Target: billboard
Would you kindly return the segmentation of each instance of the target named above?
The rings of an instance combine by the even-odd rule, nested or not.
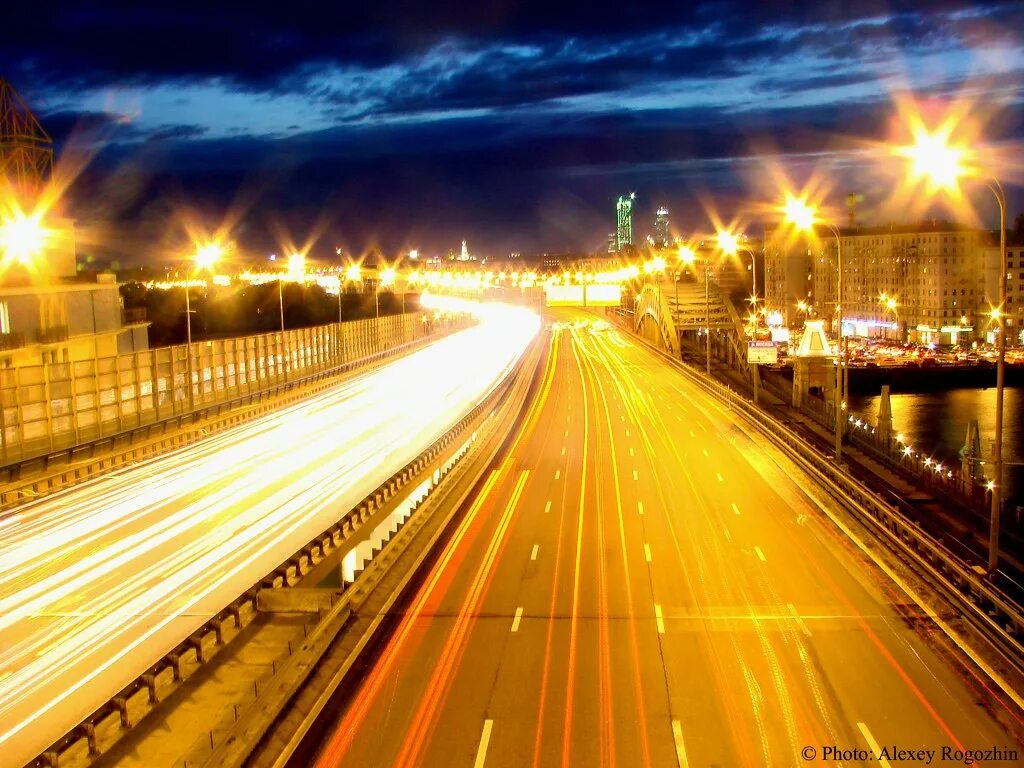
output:
[[[590,307],[609,306],[619,306],[621,303],[621,297],[622,289],[620,284],[590,284],[586,286],[585,297],[586,306]]]
[[[748,341],[747,360],[748,364],[764,364],[773,365],[778,362],[778,354],[776,346],[773,341]]]
[[[583,286],[579,285],[563,285],[553,284],[545,287],[547,306],[584,306],[584,301]]]

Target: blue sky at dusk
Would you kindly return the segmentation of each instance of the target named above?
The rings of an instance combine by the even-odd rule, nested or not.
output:
[[[398,5],[334,8],[319,3],[245,4],[15,3],[0,51],[0,72],[19,89],[57,140],[96,152],[70,202],[79,218],[109,221],[137,256],[187,203],[215,221],[229,208],[240,212],[237,236],[248,248],[267,249],[282,230],[303,240],[317,224],[323,250],[339,245],[356,252],[375,242],[389,252],[408,246],[440,252],[467,238],[481,253],[599,248],[611,226],[614,197],[636,190],[641,232],[658,205],[667,204],[681,233],[708,226],[701,200],[730,219],[752,198],[770,194],[763,158],[768,155],[797,179],[818,170],[838,200],[853,190],[865,195],[865,216],[887,221],[888,180],[872,171],[864,142],[884,139],[892,124],[894,95],[910,91],[934,106],[966,98],[986,122],[986,138],[1017,157],[1024,132],[1024,3],[767,2],[629,4],[605,8],[589,3],[491,2],[411,9]],[[1005,167],[1014,212],[1024,206],[1018,167]]]

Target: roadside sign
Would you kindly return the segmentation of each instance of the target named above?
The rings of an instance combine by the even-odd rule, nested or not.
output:
[[[778,354],[776,344],[772,341],[748,341],[747,363],[752,364],[764,364],[773,365],[778,362]]]

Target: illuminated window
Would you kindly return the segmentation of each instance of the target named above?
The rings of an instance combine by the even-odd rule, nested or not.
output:
[[[8,334],[12,332],[10,321],[8,305],[6,301],[0,301],[0,333]]]

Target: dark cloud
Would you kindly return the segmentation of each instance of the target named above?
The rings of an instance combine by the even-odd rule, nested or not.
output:
[[[724,206],[737,205],[749,183],[749,155],[767,148],[799,165],[849,147],[848,137],[882,135],[892,112],[889,92],[873,82],[879,67],[898,56],[908,68],[937,66],[926,54],[950,60],[950,73],[927,72],[939,95],[955,95],[968,75],[955,59],[967,44],[988,51],[996,42],[1020,46],[1024,3],[842,1],[682,2],[627,3],[613,9],[580,2],[489,0],[449,5],[311,2],[223,4],[185,0],[168,4],[13,1],[5,7],[0,69],[29,97],[51,106],[42,121],[62,145],[71,137],[91,139],[101,151],[78,184],[88,214],[155,229],[169,225],[173,209],[187,201],[212,212],[229,208],[243,189],[249,217],[244,234],[254,248],[270,247],[274,218],[296,228],[325,216],[331,223],[327,238],[358,250],[373,241],[392,249],[411,242],[430,251],[467,237],[491,250],[596,247],[610,223],[611,202],[620,192],[637,189],[641,216],[661,202],[669,204],[679,225],[697,227],[702,214],[693,195],[711,190]],[[182,115],[144,113],[141,118],[87,109],[79,94],[131,85],[180,90]],[[301,95],[308,107],[275,122],[249,124],[215,101],[186,113],[188,95],[212,84],[273,111],[272,96]],[[1019,109],[993,125],[1001,138],[1021,138],[1021,74],[1013,61],[986,85]],[[150,233],[124,241],[145,244]]]

